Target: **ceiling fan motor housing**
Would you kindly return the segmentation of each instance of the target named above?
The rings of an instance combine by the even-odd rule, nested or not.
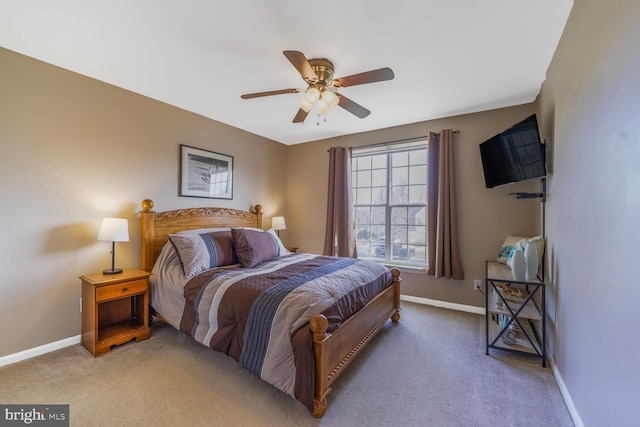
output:
[[[312,59],[308,60],[309,64],[316,75],[320,83],[323,83],[323,85],[327,85],[333,80],[334,72],[334,64],[324,57],[319,59]],[[315,82],[309,82],[310,84]]]

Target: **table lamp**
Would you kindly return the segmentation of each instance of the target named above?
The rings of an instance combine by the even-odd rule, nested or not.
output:
[[[104,269],[103,274],[117,274],[123,271],[121,268],[114,268],[115,254],[115,242],[124,242],[129,241],[128,224],[128,220],[120,218],[104,218],[98,234],[97,240],[102,241],[108,241],[112,242],[112,248],[111,252],[112,256],[112,262],[111,269],[105,270]]]
[[[277,233],[279,238],[279,231],[285,229],[286,229],[286,227],[285,220],[283,216],[277,216],[272,218],[272,227]]]

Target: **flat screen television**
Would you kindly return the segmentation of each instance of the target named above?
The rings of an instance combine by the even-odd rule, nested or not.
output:
[[[537,123],[536,115],[534,114],[520,122],[480,144],[480,152],[483,166],[486,188],[492,188],[500,185],[542,177],[546,175],[544,145],[541,143]]]

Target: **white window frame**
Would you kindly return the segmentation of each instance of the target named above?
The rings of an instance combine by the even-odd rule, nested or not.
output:
[[[426,137],[411,142],[358,148],[352,148],[352,183],[355,236],[358,249],[358,257],[386,264],[424,269],[428,268],[428,233],[426,221],[427,217],[427,168],[428,142]],[[420,177],[417,185],[412,184],[410,175],[406,176],[408,181],[400,186],[409,191],[411,187],[418,189],[420,200],[410,203],[408,199],[403,203],[394,203],[391,196],[394,185],[392,173],[391,154],[406,152],[415,152],[425,150],[424,163],[407,164],[407,174],[413,166]],[[360,184],[357,173],[364,172],[365,177],[367,169],[359,169],[357,161],[360,157],[386,155],[386,201],[382,203],[373,203],[373,188],[379,188],[373,181],[381,179],[373,177],[375,171],[381,172],[381,168],[370,166],[371,177],[365,186]],[[407,208],[406,223],[396,224],[395,231],[392,216],[393,210]],[[358,199],[358,189],[365,191],[372,188],[372,200],[367,204]],[[377,208],[378,216],[382,207],[384,207],[384,225],[376,224],[370,209]],[[394,236],[394,231],[402,233],[404,227],[406,227],[406,239],[395,244],[388,236]],[[376,236],[382,232],[380,227],[384,227],[383,248]],[[368,222],[361,220],[367,217],[366,209],[370,208]],[[419,213],[411,218],[410,210]],[[363,212],[359,219],[358,208]],[[408,237],[413,233],[413,238]],[[424,169],[424,177],[421,176]]]

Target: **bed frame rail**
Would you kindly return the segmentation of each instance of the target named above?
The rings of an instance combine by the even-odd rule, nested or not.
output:
[[[394,284],[379,294],[364,307],[348,319],[333,333],[327,333],[328,321],[325,316],[320,314],[314,315],[310,321],[309,326],[312,332],[314,353],[316,362],[316,378],[313,416],[320,419],[326,410],[327,406],[326,396],[331,392],[331,385],[356,356],[375,335],[390,317],[395,324],[400,320],[400,273],[398,269],[391,269]]]

